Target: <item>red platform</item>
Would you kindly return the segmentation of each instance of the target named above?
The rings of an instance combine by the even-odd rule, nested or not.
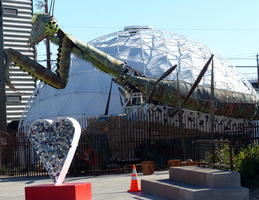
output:
[[[40,185],[25,187],[25,200],[92,200],[91,185],[91,183],[68,183],[56,186],[53,184],[48,184]]]

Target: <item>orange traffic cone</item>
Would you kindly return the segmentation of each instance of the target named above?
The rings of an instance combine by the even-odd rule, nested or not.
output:
[[[139,182],[138,184],[138,179],[137,175],[136,166],[137,165],[133,164],[132,169],[132,178],[130,188],[128,191],[129,192],[140,192],[141,190]]]

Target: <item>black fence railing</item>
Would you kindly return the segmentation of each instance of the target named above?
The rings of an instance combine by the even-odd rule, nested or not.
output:
[[[225,127],[219,124],[214,128],[215,132],[211,132],[210,120],[202,123],[202,129],[199,125],[200,121],[195,118],[189,119],[186,117],[181,118],[177,115],[172,118],[166,116],[161,112],[140,112],[127,116],[120,116],[96,118],[92,118],[88,120],[88,126],[83,130],[76,153],[69,171],[71,175],[92,175],[112,173],[130,172],[132,163],[136,164],[150,160],[155,162],[157,170],[168,168],[168,160],[176,159],[185,160],[189,159],[201,162],[205,161],[216,162],[215,160],[217,147],[226,143],[230,143],[232,147],[237,149],[252,143],[258,143],[258,125],[256,122],[243,124],[228,123]],[[36,155],[27,137],[20,133],[18,137],[12,137],[9,142],[0,145],[0,175],[17,176],[32,176],[47,175]],[[182,122],[184,126],[178,127]]]
[[[41,163],[35,153],[30,142],[29,141],[27,137],[21,136],[15,137],[13,136],[9,136],[8,141],[8,143],[0,143],[0,153],[1,157],[0,168],[0,177],[1,175],[10,176],[38,176],[47,175],[47,174]]]

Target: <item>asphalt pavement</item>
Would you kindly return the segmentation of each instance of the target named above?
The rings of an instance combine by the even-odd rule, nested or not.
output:
[[[92,176],[86,177],[74,177],[66,178],[66,183],[73,182],[90,182],[92,186],[92,200],[131,200],[133,199],[138,200],[165,200],[156,196],[144,194],[143,192],[132,193],[126,192],[129,190],[131,179],[131,174],[117,174],[115,175]],[[25,198],[24,192],[24,188],[28,186],[39,185],[48,183],[52,183],[49,177],[1,177],[0,178],[0,200],[24,200]],[[142,174],[138,174],[139,182],[143,178],[151,178],[154,176],[158,176],[164,177],[168,175],[168,171],[164,171],[162,172],[155,172],[155,174],[148,176],[143,176]]]

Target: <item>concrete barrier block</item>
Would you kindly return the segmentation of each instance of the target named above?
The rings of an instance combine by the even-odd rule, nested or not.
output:
[[[198,167],[192,166],[186,166],[182,167],[171,167],[169,170],[169,176],[170,180],[175,181],[177,181],[189,184],[202,186],[213,187],[239,187],[240,185],[240,176],[238,172],[229,171],[205,168]]]
[[[167,180],[141,180],[142,190],[145,193],[154,195],[170,200],[249,200],[249,189],[242,187],[226,187],[212,188],[208,187],[200,186],[189,185],[178,182]]]

